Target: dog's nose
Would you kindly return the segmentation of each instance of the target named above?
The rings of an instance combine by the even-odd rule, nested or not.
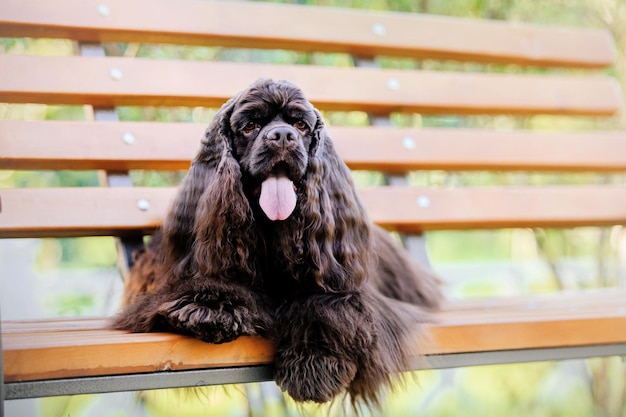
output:
[[[288,143],[296,141],[296,132],[289,127],[283,126],[279,126],[271,129],[267,134],[267,139],[278,144],[283,146],[288,144]]]

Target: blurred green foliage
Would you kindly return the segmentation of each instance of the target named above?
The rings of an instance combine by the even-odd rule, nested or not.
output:
[[[609,401],[603,406],[594,402],[593,391],[589,385],[587,371],[593,368],[602,368],[613,375],[612,384],[603,388],[617,393],[626,388],[615,375],[621,368],[620,357],[601,360],[529,363],[522,365],[513,364],[495,365],[438,371],[423,371],[405,375],[405,382],[388,394],[381,410],[361,410],[360,417],[376,417],[417,416],[440,417],[464,416],[471,417],[606,417],[610,416],[621,417],[617,401]],[[167,417],[171,416],[200,417],[218,416],[223,417],[263,416],[282,417],[337,417],[354,415],[350,409],[339,402],[322,406],[314,404],[297,405],[287,398],[281,397],[271,385],[250,384],[246,387],[239,385],[179,390],[160,390],[141,393],[136,396],[135,409],[142,409],[150,417]],[[66,397],[64,401],[51,398],[47,404],[52,415],[71,415],[75,417],[89,416],[98,405],[98,396],[84,396]],[[135,415],[118,411],[111,415]]]
[[[618,357],[577,363],[544,363],[466,368],[458,370],[418,372],[417,382],[409,379],[406,388],[389,396],[383,415],[474,416],[573,416],[626,417],[624,365]],[[428,247],[434,267],[459,264],[484,266],[502,261],[537,261],[553,266],[542,279],[526,283],[525,291],[534,292],[554,291],[561,287],[557,274],[559,259],[584,259],[592,268],[591,279],[579,282],[578,286],[616,285],[620,272],[613,267],[622,235],[621,228],[577,228],[579,229],[448,231],[428,233]],[[603,28],[610,30],[616,42],[617,64],[602,71],[615,77],[626,87],[626,0],[554,0],[547,2],[515,0],[284,0],[276,2],[324,6],[425,13],[438,15],[502,20],[510,24],[525,22]],[[214,60],[303,65],[353,66],[353,58],[345,54],[304,53],[289,51],[239,49],[208,46],[194,47],[172,45],[111,43],[103,45],[109,54],[156,59]],[[587,130],[625,127],[623,117],[608,119],[542,115],[529,117],[392,114],[391,119],[396,126],[549,130]],[[250,411],[243,386],[235,386],[222,389],[212,389],[194,398],[174,391],[145,393],[138,397],[138,404],[144,404],[146,413],[153,416],[260,415],[258,409]],[[419,171],[410,174],[411,185],[429,187],[568,184],[623,183],[625,176],[588,174]],[[113,238],[43,239],[36,261],[38,270],[49,271],[61,268],[115,268],[116,250]],[[97,186],[100,180],[97,172],[44,171],[0,171],[0,188]],[[509,73],[561,73],[569,70],[386,57],[377,57],[376,62],[383,68]],[[119,120],[209,123],[217,109],[195,108],[131,107],[117,107]],[[9,105],[0,103],[0,119],[35,120],[84,120],[87,114],[82,106]],[[74,55],[74,44],[65,40],[0,38],[0,53],[51,55]],[[99,407],[95,395],[46,399],[42,408],[44,416],[70,415],[81,416],[93,415],[94,407]],[[62,292],[46,300],[49,309],[60,315],[79,315],[95,304],[94,294]],[[264,402],[261,412],[274,416],[315,415],[344,415],[341,406],[332,410],[289,406],[286,412],[281,399]],[[452,293],[464,296],[494,295],[502,292],[503,284],[500,275],[487,279],[489,272],[481,272],[482,277]],[[129,174],[136,185],[162,186],[179,184],[183,172],[134,171]],[[365,125],[369,117],[361,112],[327,112],[323,115],[331,125]],[[382,173],[354,172],[355,179],[360,186],[383,184]],[[115,411],[112,415],[132,415],[124,411]]]

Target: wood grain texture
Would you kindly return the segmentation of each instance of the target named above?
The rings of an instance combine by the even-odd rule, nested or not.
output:
[[[160,225],[176,189],[170,188],[157,188],[121,187],[117,188],[99,187],[93,188],[89,187],[72,188],[18,189],[0,190],[0,200],[2,204],[0,215],[0,237],[108,235],[122,235],[139,231],[150,232]],[[147,203],[148,208],[143,209],[138,206],[139,201]]]
[[[394,173],[425,169],[464,170],[594,171],[599,172],[626,171],[626,133],[614,131],[540,133],[527,131],[500,131],[477,129],[422,129],[328,126],[339,155],[352,169],[390,172]],[[35,170],[58,169],[83,170],[93,169],[116,170],[144,169],[165,170],[186,170],[197,149],[206,126],[195,123],[118,122],[12,121],[0,121],[0,169],[26,169]],[[132,135],[132,143],[124,140],[125,135]]]
[[[409,232],[418,232],[432,230],[496,228],[517,227],[570,227],[626,224],[626,190],[623,186],[601,186],[489,187],[472,187],[452,189],[443,189],[408,187],[374,187],[361,189],[360,194],[373,220],[387,229]],[[0,213],[0,238],[25,237],[121,235],[136,231],[149,232],[160,225],[170,202],[176,192],[175,188],[134,187],[130,188],[83,187],[77,188],[15,189],[0,190],[2,209]],[[137,204],[141,200],[148,204],[147,208],[141,210]]]
[[[564,186],[526,187],[469,187],[446,189],[403,187],[376,187],[361,189],[361,195],[372,218],[383,227],[406,232],[415,232],[432,230],[522,227],[566,227],[626,224],[626,188],[619,186]]]
[[[254,337],[242,337],[231,343],[215,345],[178,335],[161,333],[143,334],[131,334],[105,329],[106,319],[60,319],[25,322],[7,322],[3,324],[5,382],[67,377],[121,374],[143,372],[267,364],[273,360],[273,346],[266,340]],[[470,300],[451,303],[435,318],[436,324],[429,325],[430,342],[422,346],[422,353],[428,355],[473,352],[483,352],[537,348],[588,346],[626,342],[626,333],[614,330],[626,328],[626,294],[623,289],[614,288],[573,294],[534,296],[529,303],[527,297],[515,297],[497,300]]]
[[[172,43],[252,48],[290,49],[303,51],[344,52],[360,56],[384,55],[522,64],[527,65],[595,68],[610,65],[615,59],[615,48],[609,31],[456,18],[415,14],[366,11],[332,8],[235,2],[220,2],[153,0],[108,0],[105,4],[98,0],[57,0],[53,3],[43,0],[4,0],[0,20],[0,37],[50,37],[94,41]]]
[[[614,78],[598,75],[577,76],[496,74],[439,72],[337,67],[302,66],[215,62],[201,62],[110,57],[52,57],[13,55],[0,55],[0,102],[63,104],[87,104],[103,107],[130,105],[155,106],[195,106],[218,107],[258,78],[286,79],[299,86],[313,103],[322,110],[363,111],[376,114],[387,114],[391,112],[414,112],[444,114],[526,114],[613,115],[622,108],[622,97],[619,85]],[[111,78],[110,70],[116,70],[119,77]]]

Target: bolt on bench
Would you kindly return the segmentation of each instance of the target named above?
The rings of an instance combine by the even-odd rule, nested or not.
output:
[[[82,121],[0,121],[0,170],[102,170],[108,174],[101,187],[0,189],[0,238],[111,236],[119,238],[120,256],[125,259],[159,224],[176,189],[132,186],[129,170],[186,170],[205,127],[204,123],[121,122],[116,106],[155,106],[216,107],[260,76],[289,80],[301,87],[317,107],[326,112],[367,112],[369,126],[330,125],[337,148],[351,169],[383,172],[385,185],[362,188],[361,193],[374,221],[399,234],[409,249],[424,261],[423,235],[424,231],[626,225],[626,188],[621,184],[420,187],[412,185],[407,174],[412,171],[504,171],[616,173],[626,171],[626,133],[614,130],[548,131],[396,126],[397,115],[562,115],[585,118],[607,119],[621,111],[623,96],[617,81],[600,71],[614,63],[614,42],[604,30],[542,26],[392,13],[258,3],[160,0],[63,0],[52,3],[34,0],[4,0],[0,17],[0,37],[68,38],[76,43],[77,56],[32,56],[9,54],[0,55],[0,102],[85,105],[94,111]],[[259,338],[243,337],[229,344],[211,345],[175,334],[129,334],[105,329],[105,318],[66,318],[45,320],[2,322],[3,399],[259,381],[271,379],[272,346]],[[415,369],[618,355],[626,355],[626,288],[620,287],[485,299],[450,300],[431,327],[432,342],[425,361],[416,361]],[[107,45],[119,42],[289,50],[308,58],[307,65],[154,59],[106,55]],[[515,74],[501,73],[486,66],[456,65],[455,70],[385,69],[374,58],[385,56],[519,66]],[[329,65],[322,57],[337,53],[342,66]]]

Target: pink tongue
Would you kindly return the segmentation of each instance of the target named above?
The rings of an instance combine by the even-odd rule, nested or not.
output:
[[[297,198],[292,181],[283,176],[271,176],[262,183],[259,203],[261,208],[269,219],[273,221],[280,220],[284,220],[288,218],[295,208]]]

